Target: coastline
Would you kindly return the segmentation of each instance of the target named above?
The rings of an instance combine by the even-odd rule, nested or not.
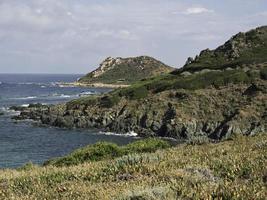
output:
[[[116,84],[112,84],[96,83],[88,83],[72,82],[61,82],[57,84],[61,87],[79,87],[96,88],[110,88],[114,89],[119,88],[125,88],[130,86],[131,85]]]

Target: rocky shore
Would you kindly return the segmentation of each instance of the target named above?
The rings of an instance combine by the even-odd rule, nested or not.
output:
[[[33,119],[52,126],[71,128],[99,128],[109,132],[114,132],[122,134],[134,132],[141,136],[152,136],[169,137],[181,140],[189,140],[193,138],[212,139],[218,140],[228,137],[233,134],[252,135],[267,132],[267,26],[257,28],[245,33],[240,33],[234,36],[224,44],[213,50],[204,50],[194,59],[190,57],[183,68],[170,72],[171,68],[150,57],[142,57],[122,59],[107,58],[98,69],[79,80],[75,85],[92,84],[97,87],[106,86],[106,83],[94,85],[101,80],[109,82],[113,80],[116,84],[119,80],[126,79],[133,85],[119,85],[127,88],[116,89],[107,94],[96,96],[85,97],[63,104],[44,107],[34,107],[22,110],[20,115],[15,119]],[[157,76],[151,76],[156,69],[164,73]],[[145,68],[149,73],[144,76]],[[137,71],[142,75],[137,77]],[[117,86],[110,83],[109,86]],[[111,79],[116,76],[116,80]]]
[[[123,97],[116,105],[110,107],[102,106],[100,102],[90,105],[75,101],[64,104],[52,106],[34,107],[22,110],[20,115],[15,119],[30,119],[40,121],[41,123],[53,126],[71,128],[99,128],[105,131],[110,131],[123,134],[131,132],[136,132],[140,136],[155,136],[170,137],[178,139],[189,139],[197,137],[204,137],[214,139],[221,139],[229,136],[234,133],[248,135],[264,132],[267,130],[267,85],[266,81],[258,81],[257,83],[251,84],[233,85],[216,89],[212,87],[193,91],[183,90],[185,89],[165,91],[156,95],[150,96],[138,101],[129,101]]]

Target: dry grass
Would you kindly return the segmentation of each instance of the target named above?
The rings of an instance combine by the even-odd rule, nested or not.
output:
[[[267,173],[266,169],[267,163],[267,134],[262,134],[252,137],[243,137],[239,136],[233,139],[216,144],[190,145],[186,144],[164,150],[160,150],[154,153],[138,154],[128,155],[111,160],[87,163],[76,166],[56,168],[51,166],[45,167],[29,166],[22,170],[4,170],[0,171],[0,199],[104,199],[197,199],[265,199],[267,195]]]

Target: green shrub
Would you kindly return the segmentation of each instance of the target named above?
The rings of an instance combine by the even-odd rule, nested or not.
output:
[[[50,160],[44,163],[44,165],[65,166],[75,165],[86,162],[87,161],[97,161],[105,159],[109,159],[123,155],[123,153],[120,148],[116,144],[105,142],[98,142],[98,143],[79,149],[68,155],[64,157],[59,158]]]
[[[116,144],[105,142],[99,142],[95,144],[79,149],[68,155],[64,157],[49,160],[44,163],[44,165],[52,165],[60,167],[61,166],[66,166],[77,165],[85,162],[92,161],[98,161],[106,159],[112,159],[120,156],[137,153],[154,152],[159,149],[162,149],[170,147],[169,143],[160,139],[149,138],[147,139],[136,141],[125,146],[120,147]]]
[[[117,104],[119,101],[119,97],[117,95],[113,94],[114,95],[110,94],[112,95],[107,95],[101,98],[100,99],[100,106],[106,108],[110,108]]]
[[[98,101],[98,96],[96,95],[92,95],[94,96],[82,97],[78,99],[75,99],[66,103],[67,109],[75,109],[77,107],[82,105],[89,106],[95,105]]]
[[[125,150],[130,153],[138,153],[149,152],[153,152],[157,150],[158,149],[162,149],[170,147],[170,144],[166,141],[160,139],[154,138],[147,138],[149,139],[140,140],[136,141],[125,146]]]
[[[132,100],[136,100],[141,99],[147,97],[148,93],[148,89],[146,87],[141,84],[142,85],[140,85],[137,84],[132,87],[126,88],[118,91],[118,93],[121,97],[123,96],[127,98]]]

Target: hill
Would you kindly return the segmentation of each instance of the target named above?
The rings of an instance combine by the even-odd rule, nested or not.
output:
[[[222,46],[213,51],[221,52],[220,56],[214,57],[206,56],[209,64],[205,64],[204,55],[200,55],[198,65],[193,61],[175,72],[141,80],[124,89],[118,89],[104,95],[81,98],[64,104],[52,106],[43,110],[37,109],[32,109],[22,112],[18,118],[39,120],[45,124],[61,127],[76,128],[100,128],[106,131],[121,133],[136,132],[140,136],[157,136],[172,137],[181,140],[189,140],[198,137],[220,140],[228,137],[235,133],[246,135],[261,133],[267,131],[267,58],[265,53],[267,40],[266,33],[266,27],[261,27],[248,32],[236,35]],[[235,50],[240,56],[232,60],[231,66],[219,61],[229,53],[227,44],[242,40],[247,42],[237,45]],[[254,55],[249,56],[249,52]]]
[[[214,50],[210,50],[208,49],[201,51],[201,53],[194,58],[189,57],[183,69],[181,70],[191,72],[198,71],[204,69],[224,69],[228,67],[231,68],[244,68],[248,65],[255,65],[259,64],[266,63],[267,59],[266,57],[267,53],[267,26],[262,26],[244,33],[241,32],[235,35],[229,40]]]
[[[169,72],[174,70],[174,69],[155,59],[151,57],[145,56],[139,56],[141,57],[123,58],[113,58],[109,57],[104,60],[97,69],[78,80],[78,83],[89,84],[99,83],[106,84],[112,84],[127,85],[142,79],[147,78]]]

